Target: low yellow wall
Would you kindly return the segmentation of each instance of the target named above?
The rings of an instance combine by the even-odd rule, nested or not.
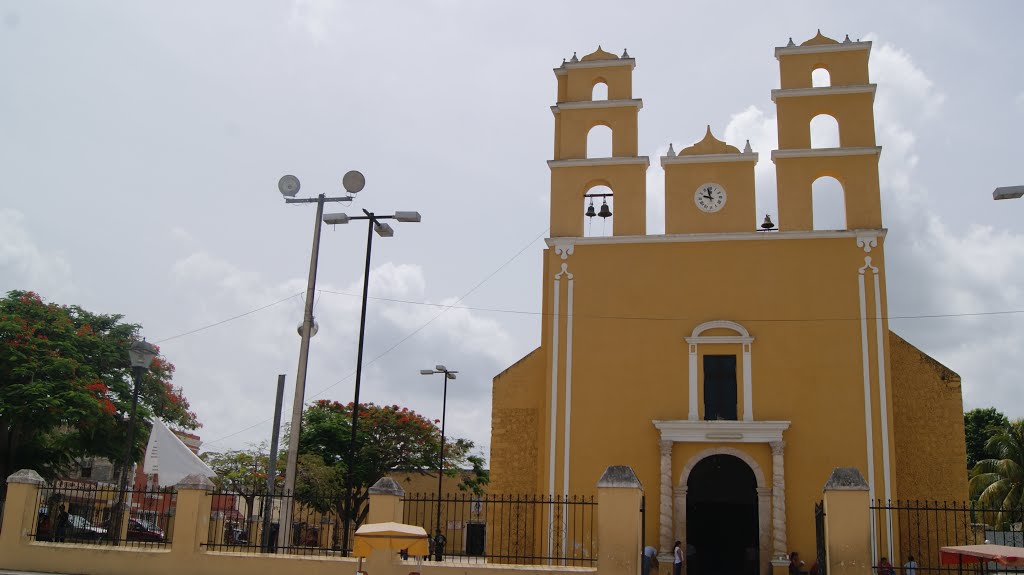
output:
[[[178,484],[176,514],[170,542],[166,548],[156,549],[42,542],[31,537],[36,519],[36,503],[41,479],[33,472],[23,470],[10,477],[0,537],[0,569],[8,570],[91,575],[182,575],[226,575],[254,573],[273,573],[277,575],[354,575],[361,565],[357,558],[221,552],[207,551],[205,545],[208,536],[212,498],[203,484]],[[401,561],[389,551],[379,551],[362,563],[362,571],[374,575],[407,575],[414,572],[424,575],[487,574],[500,572],[533,575],[575,572],[626,575],[637,575],[639,552],[639,503],[642,492],[638,484],[599,491],[600,506],[613,511],[598,527],[609,552],[616,550],[596,567],[571,567],[536,565],[500,565],[477,563]],[[401,488],[396,485],[386,494],[371,494],[372,521],[401,521]],[[624,522],[616,510],[635,517]]]

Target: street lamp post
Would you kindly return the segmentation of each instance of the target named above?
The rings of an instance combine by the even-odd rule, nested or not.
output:
[[[443,480],[444,456],[446,412],[447,381],[450,379],[455,381],[458,371],[449,370],[443,365],[436,365],[434,370],[426,369],[420,371],[420,375],[444,374],[443,399],[442,405],[441,436],[440,450],[438,464],[438,481],[436,515],[436,525],[435,538],[442,534],[441,529],[442,478]],[[439,559],[443,554],[443,538],[440,543],[435,539],[435,558]],[[442,549],[438,552],[437,545],[442,545]]]
[[[367,241],[357,354],[354,396],[351,420],[351,430],[346,475],[346,494],[343,530],[343,553],[347,555],[349,548],[349,528],[356,510],[353,499],[353,488],[358,418],[366,317],[371,259],[372,242],[374,232],[383,237],[393,237],[394,231],[392,227],[382,220],[395,220],[401,222],[421,222],[421,215],[416,211],[398,211],[390,215],[378,215],[363,209],[364,216],[349,216],[343,212],[323,215],[323,222],[327,224],[346,224],[354,220],[368,220]]]
[[[350,202],[355,198],[351,195],[360,192],[365,182],[362,174],[357,171],[350,171],[343,177],[343,186],[349,195],[341,197],[327,197],[323,193],[314,198],[294,198],[300,188],[300,182],[296,176],[286,175],[279,180],[278,187],[287,204],[306,203],[316,203],[317,208],[316,212],[312,247],[305,300],[303,320],[300,330],[301,340],[291,421],[291,433],[289,437],[288,454],[286,466],[284,492],[285,496],[294,494],[299,434],[302,416],[310,340],[317,330],[313,315],[313,309],[323,208],[325,202]],[[278,547],[286,547],[291,528],[292,505],[286,501],[282,506],[278,537]]]
[[[116,507],[117,515],[110,524],[117,527],[116,533],[113,537],[113,542],[119,545],[124,518],[126,495],[131,467],[131,458],[134,439],[135,421],[141,382],[144,373],[148,370],[159,351],[156,346],[143,340],[134,342],[129,349],[129,355],[133,376],[133,387],[132,400],[128,424],[127,437]]]

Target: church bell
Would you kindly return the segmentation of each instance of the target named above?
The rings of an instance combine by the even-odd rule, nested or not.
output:
[[[591,218],[595,217],[597,215],[593,204],[593,199],[591,199],[588,207],[585,213],[585,217]]]
[[[607,218],[612,216],[612,213],[608,205],[606,200],[603,200],[603,202],[599,212],[597,215],[602,218]]]

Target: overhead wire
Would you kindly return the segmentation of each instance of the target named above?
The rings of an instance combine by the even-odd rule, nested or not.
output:
[[[363,363],[364,367],[371,365],[398,347],[424,329],[449,310],[457,307],[456,305],[478,289],[518,257],[547,233],[549,228],[546,228],[528,242],[519,250],[493,271],[460,296],[451,305],[442,305],[443,309],[421,325],[382,352],[371,359]],[[309,396],[305,403],[309,403],[313,399],[320,396],[329,390],[352,378],[355,374],[354,370],[341,379]],[[272,420],[268,418],[246,428],[214,440],[206,441],[207,444],[216,443],[238,435]],[[326,293],[335,293],[325,290],[320,290]]]

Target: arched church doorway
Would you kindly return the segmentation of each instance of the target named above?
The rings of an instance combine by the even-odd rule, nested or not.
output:
[[[692,553],[687,570],[688,575],[757,575],[759,562],[758,513],[757,484],[753,470],[740,458],[725,454],[715,454],[700,460],[691,471],[687,480],[686,507],[686,538],[688,553]]]

